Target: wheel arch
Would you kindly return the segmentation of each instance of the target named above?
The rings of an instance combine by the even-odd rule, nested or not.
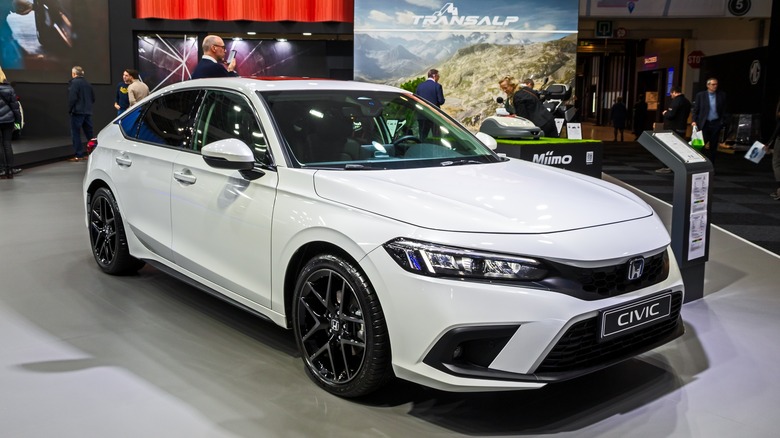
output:
[[[312,241],[303,245],[297,249],[290,259],[285,270],[284,279],[284,310],[287,328],[292,328],[292,300],[299,273],[308,260],[316,255],[325,253],[341,257],[351,263],[365,275],[370,284],[371,280],[367,275],[358,262],[350,253],[337,245],[333,243],[325,241]]]

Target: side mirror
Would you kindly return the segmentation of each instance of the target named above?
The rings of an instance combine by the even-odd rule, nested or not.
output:
[[[489,135],[484,133],[485,132],[478,132],[476,135],[477,139],[491,150],[496,150],[497,146],[497,142],[494,138]]]
[[[255,158],[250,148],[243,141],[232,138],[217,141],[204,146],[201,150],[202,157],[207,164],[212,167],[222,169],[245,170],[250,170],[254,168],[255,164]]]

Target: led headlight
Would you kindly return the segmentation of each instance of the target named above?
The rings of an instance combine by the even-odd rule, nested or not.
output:
[[[534,259],[509,255],[483,252],[399,238],[383,244],[385,249],[401,267],[410,272],[424,275],[456,277],[474,279],[514,281],[535,281],[543,279],[547,273],[542,263]]]

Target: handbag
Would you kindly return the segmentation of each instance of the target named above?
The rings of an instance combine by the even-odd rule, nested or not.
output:
[[[690,146],[698,150],[703,148],[704,146],[703,133],[699,130],[698,130],[696,126],[693,126],[692,131]]]

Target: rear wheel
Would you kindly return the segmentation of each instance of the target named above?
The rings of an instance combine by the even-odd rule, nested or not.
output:
[[[308,375],[321,387],[333,394],[345,397],[356,397],[368,394],[380,388],[392,375],[390,364],[390,348],[385,319],[377,297],[366,277],[349,262],[339,257],[331,255],[320,255],[310,260],[300,273],[296,285],[292,311],[295,336]]]
[[[132,257],[129,253],[123,222],[116,202],[111,191],[105,188],[99,188],[94,194],[91,199],[88,216],[90,241],[93,255],[99,267],[108,274],[117,275],[133,273],[143,266],[144,262]]]

